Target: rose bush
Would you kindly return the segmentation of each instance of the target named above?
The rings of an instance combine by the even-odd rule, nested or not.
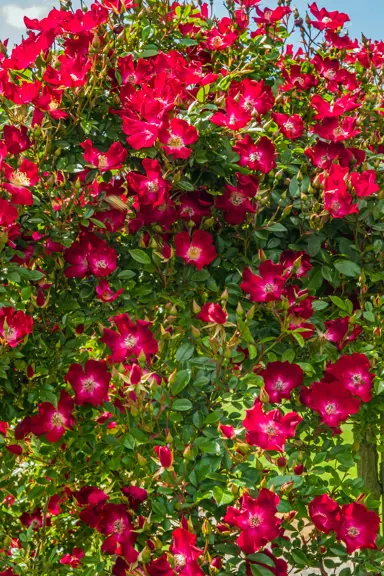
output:
[[[0,378],[1,385],[0,574],[47,576],[51,574],[181,576],[213,575],[284,576],[291,570],[319,569],[323,576],[341,568],[340,575],[384,574],[384,541],[380,533],[383,414],[383,243],[384,217],[383,42],[352,40],[343,29],[349,16],[312,4],[302,17],[286,0],[261,10],[258,0],[228,2],[228,17],[214,19],[207,4],[188,5],[151,0],[106,0],[76,11],[65,1],[41,20],[25,18],[28,36],[15,48],[0,44],[0,210],[1,238]]]

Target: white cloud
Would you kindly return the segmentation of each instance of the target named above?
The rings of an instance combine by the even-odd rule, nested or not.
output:
[[[23,18],[26,16],[30,18],[36,18],[40,19],[47,15],[49,8],[46,6],[33,5],[28,7],[21,7],[14,4],[7,4],[0,8],[0,14],[4,19],[7,25],[22,31],[25,30],[25,26]]]

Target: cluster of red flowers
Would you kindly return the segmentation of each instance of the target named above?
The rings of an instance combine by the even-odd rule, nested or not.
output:
[[[335,364],[330,363],[327,367],[323,379],[319,382],[314,382],[309,389],[303,388],[301,392],[301,399],[303,403],[319,413],[323,422],[329,426],[336,432],[340,433],[340,423],[345,422],[350,415],[358,412],[361,401],[368,402],[371,398],[372,382],[375,376],[370,370],[370,364],[368,358],[363,354],[355,353],[351,355],[342,355]]]
[[[140,21],[146,9],[127,0],[103,0],[84,10],[53,9],[45,19],[24,19],[30,33],[8,56],[6,43],[0,45],[0,96],[16,125],[4,124],[0,144],[0,209],[1,249],[8,248],[6,263],[15,267],[6,286],[14,296],[13,305],[0,307],[0,339],[6,353],[12,354],[12,370],[23,369],[29,384],[35,376],[32,363],[25,369],[19,348],[33,331],[61,335],[58,351],[71,330],[71,302],[55,325],[31,310],[47,307],[51,289],[60,299],[81,286],[93,290],[98,331],[78,346],[75,339],[62,355],[56,400],[39,402],[38,389],[31,386],[31,414],[20,419],[10,433],[9,422],[0,422],[0,435],[13,459],[31,452],[31,434],[56,444],[66,435],[71,442],[85,410],[96,409],[88,425],[112,431],[111,442],[120,443],[122,426],[112,412],[135,419],[142,394],[148,402],[140,413],[142,428],[131,442],[149,444],[154,483],[162,476],[161,495],[169,496],[177,485],[178,521],[168,522],[169,543],[148,539],[142,554],[140,540],[149,519],[137,513],[152,493],[140,478],[116,494],[74,479],[76,490],[64,486],[42,506],[20,514],[20,523],[44,532],[66,499],[75,505],[75,516],[102,536],[101,552],[113,556],[113,575],[125,576],[132,565],[143,561],[148,576],[203,576],[206,557],[213,573],[221,568],[222,557],[207,557],[208,545],[199,549],[194,527],[184,516],[187,480],[177,476],[169,421],[179,423],[177,412],[189,411],[187,398],[175,400],[170,372],[186,359],[185,351],[160,362],[158,373],[149,371],[169,340],[178,341],[187,331],[182,323],[176,331],[163,310],[182,305],[172,293],[169,304],[150,302],[148,315],[132,302],[118,308],[129,289],[119,283],[127,257],[156,271],[164,286],[163,301],[173,264],[186,265],[186,274],[176,282],[200,281],[207,267],[220,267],[229,279],[220,305],[216,280],[197,292],[201,306],[193,301],[196,325],[209,336],[201,338],[204,354],[220,348],[221,359],[215,365],[217,381],[226,361],[235,377],[243,371],[232,352],[240,352],[250,363],[249,375],[265,384],[243,420],[244,430],[235,431],[231,421],[203,420],[218,426],[221,445],[234,447],[228,458],[246,458],[247,450],[285,468],[287,461],[283,455],[273,461],[268,451],[283,452],[304,418],[296,411],[286,412],[283,400],[294,401],[295,410],[313,409],[333,433],[371,397],[374,376],[369,358],[361,353],[344,354],[327,365],[322,379],[305,386],[303,364],[294,356],[266,356],[249,331],[248,350],[243,349],[241,319],[233,336],[226,336],[243,313],[239,299],[247,297],[247,321],[271,312],[282,334],[293,342],[320,341],[336,354],[357,339],[362,331],[353,313],[319,323],[315,315],[315,281],[307,282],[315,262],[301,247],[299,238],[284,250],[279,237],[267,242],[263,234],[287,230],[274,220],[282,205],[284,217],[294,213],[294,224],[303,234],[299,203],[309,208],[312,234],[320,220],[344,219],[357,213],[381,187],[368,155],[384,153],[379,134],[356,148],[350,141],[361,134],[361,113],[382,117],[382,103],[368,102],[356,69],[384,66],[384,43],[366,43],[362,48],[341,31],[349,16],[310,4],[307,25],[323,33],[326,55],[287,46],[275,59],[272,47],[264,48],[274,70],[261,79],[257,63],[240,55],[223,63],[220,57],[242,46],[253,8],[256,27],[250,34],[256,47],[261,37],[271,37],[278,47],[280,30],[294,12],[284,0],[276,9],[258,7],[260,0],[238,0],[230,16],[211,22],[206,4],[186,10],[175,1],[161,16],[161,25],[177,34],[172,50],[142,49],[142,37],[134,52],[120,51],[125,11]],[[284,534],[283,519],[278,513],[280,498],[274,489],[261,488],[255,499],[243,485],[238,507],[229,505],[222,523],[207,527],[221,534],[235,531],[237,546],[246,556],[260,551],[269,558],[268,570],[277,576],[287,576],[288,564],[264,547]],[[380,518],[358,501],[340,506],[325,493],[311,501],[308,514],[317,529],[344,542],[348,552],[375,547]],[[233,236],[258,232],[268,256],[261,250],[233,264],[225,228],[230,228]],[[93,95],[99,70],[108,107],[102,128],[85,119],[83,104],[98,105]],[[46,163],[51,148],[40,150],[38,138],[55,126],[53,138],[71,121],[72,142],[58,141],[51,166]],[[225,142],[230,174],[214,165],[219,178],[210,186],[207,152],[212,158],[220,141]],[[87,552],[73,544],[60,559],[60,565],[78,568]],[[173,406],[166,430],[146,426],[155,405],[160,415]],[[291,203],[283,206],[287,193],[280,194],[276,215],[269,211],[277,181],[291,192]],[[154,248],[153,258],[136,248],[125,250],[126,238],[140,235],[139,248]],[[40,217],[30,221],[37,229],[26,229],[29,212],[41,207]],[[289,159],[296,146],[303,153],[301,167]],[[61,163],[62,146],[71,148],[71,162]],[[195,327],[186,336],[188,356],[194,335],[201,332]],[[19,290],[17,269],[31,284]],[[150,396],[144,384],[157,392],[163,382],[167,393]],[[253,574],[252,566],[265,564],[246,558],[247,575]],[[139,270],[132,291],[142,284],[144,271]],[[72,330],[77,338],[86,328],[80,323]],[[236,313],[226,304],[229,298],[239,303]],[[197,410],[192,434],[201,429]],[[267,219],[259,228],[257,219],[264,209]],[[78,118],[71,109],[79,96]],[[147,24],[142,36],[156,34]],[[146,303],[145,287],[139,304]],[[0,574],[14,576],[12,568]],[[304,464],[293,469],[301,475]],[[182,454],[186,462],[191,447]],[[193,374],[188,367],[182,378]],[[54,42],[62,48],[56,55]]]
[[[344,541],[346,545],[348,554],[360,548],[376,548],[375,543],[380,523],[380,519],[377,513],[366,508],[363,504],[356,502],[349,504],[345,504],[341,507],[332,499],[326,494],[314,498],[309,505],[309,513],[312,521],[318,530],[327,534],[335,532],[338,539]]]

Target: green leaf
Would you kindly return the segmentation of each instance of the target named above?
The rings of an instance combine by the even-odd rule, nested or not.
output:
[[[158,54],[158,50],[156,49],[148,49],[143,51],[137,56],[140,58],[146,58],[154,56]]]
[[[337,296],[331,296],[329,297],[333,304],[342,310],[345,310],[345,303],[342,299]]]
[[[188,342],[186,342],[179,347],[176,353],[176,361],[178,362],[182,362],[188,360],[193,356],[194,350],[194,346]]]
[[[322,300],[316,300],[312,302],[312,307],[315,311],[319,311],[324,309],[328,307],[328,303]]]
[[[45,274],[37,270],[30,270],[26,268],[20,267],[15,267],[14,270],[16,273],[20,275],[20,277],[31,281],[36,281],[40,280],[45,277]]]
[[[190,380],[191,376],[191,371],[192,370],[188,369],[187,370],[183,370],[177,373],[174,381],[171,385],[171,391],[172,395],[176,395],[178,394],[186,387]]]
[[[300,333],[295,331],[296,332],[292,332],[292,334],[299,345],[302,349],[304,347],[305,343],[304,339]]]
[[[106,229],[106,225],[101,221],[95,218],[91,217],[90,220],[93,224],[99,228],[104,229]]]
[[[310,563],[307,557],[303,551],[299,549],[295,549],[297,550],[292,550],[291,555],[292,553],[292,557],[296,564],[300,566],[306,566]]]
[[[322,234],[318,234],[314,233],[307,240],[307,251],[311,257],[315,256],[320,252],[322,244],[326,237]]]
[[[284,484],[288,484],[293,483],[295,487],[296,488],[300,487],[304,482],[304,480],[302,476],[292,474],[290,475],[286,475],[276,476],[272,478],[270,478],[268,482],[267,487],[270,488],[273,486],[276,488],[278,488]]]
[[[172,406],[172,410],[179,411],[188,411],[192,408],[192,404],[190,400],[186,399],[178,399],[173,402]]]
[[[214,424],[218,422],[219,421],[223,414],[222,410],[218,409],[219,410],[215,410],[208,415],[205,420],[205,424]]]
[[[183,180],[185,181],[180,181],[178,185],[179,185],[179,188],[183,189],[181,190],[189,191],[193,192],[195,188],[194,187],[190,182]]]
[[[265,554],[261,553],[255,553],[247,556],[247,560],[248,560],[260,563],[260,564],[264,564],[268,566],[275,567],[275,563],[274,560]]]
[[[118,277],[120,279],[127,280],[132,278],[135,276],[135,272],[131,270],[121,270],[123,271],[119,272]]]
[[[280,223],[273,223],[273,224],[267,227],[268,232],[269,231],[278,232],[286,232],[287,230],[287,228],[283,225]]]
[[[353,277],[357,277],[361,275],[361,269],[359,265],[354,262],[347,260],[337,260],[334,265],[335,267],[338,271],[346,276]]]
[[[198,91],[196,97],[198,101],[198,102],[203,103],[205,100],[208,94],[209,94],[210,86],[209,84],[206,85],[201,87]]]
[[[250,566],[253,576],[270,576],[274,573],[272,571],[267,568],[263,567],[263,566],[251,564]]]
[[[129,252],[133,259],[138,262],[144,264],[150,264],[151,262],[150,258],[148,254],[142,250],[138,249],[131,249],[133,250],[129,250]]]
[[[212,491],[213,496],[215,499],[218,506],[225,505],[226,505],[232,502],[234,498],[233,497],[232,493],[227,490],[224,491],[221,487],[217,486],[215,486]]]
[[[208,271],[206,270],[198,270],[194,271],[190,279],[196,282],[202,282],[208,279],[210,275]]]

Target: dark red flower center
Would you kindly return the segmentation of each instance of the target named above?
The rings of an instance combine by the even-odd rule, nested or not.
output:
[[[189,260],[195,261],[199,259],[201,255],[202,251],[202,249],[196,246],[190,246],[186,254]]]
[[[52,415],[51,422],[54,427],[60,427],[64,426],[65,422],[65,419],[63,415],[59,412],[56,412]]]
[[[21,171],[17,170],[12,173],[12,175],[10,179],[11,183],[15,185],[16,186],[29,186],[30,182],[30,180],[27,175],[27,174]]]
[[[336,404],[331,402],[328,402],[325,406],[325,412],[329,415],[336,414],[337,410],[336,408]]]
[[[251,527],[256,527],[260,525],[262,521],[260,517],[261,516],[255,515],[251,517],[250,516],[249,523]]]
[[[267,293],[271,293],[274,292],[275,288],[274,284],[270,283],[266,283],[264,287],[264,291]]]
[[[128,348],[130,349],[134,347],[137,343],[137,339],[134,335],[130,334],[124,340],[124,345]]]
[[[113,526],[114,532],[118,534],[122,534],[123,533],[125,529],[125,525],[123,519],[119,519],[115,521],[114,520]]]
[[[269,422],[265,427],[265,432],[270,436],[275,436],[277,433],[276,428],[272,422]]]
[[[330,80],[333,80],[335,78],[336,74],[337,73],[333,70],[328,70],[324,73],[324,77]]]
[[[244,201],[244,196],[239,192],[233,192],[230,197],[230,202],[235,206],[237,206],[241,205]]]
[[[5,332],[4,336],[7,342],[11,341],[15,339],[17,335],[17,332],[15,328],[12,328],[8,327]]]
[[[97,268],[105,269],[108,268],[108,263],[104,260],[100,260],[95,263],[95,264]]]
[[[169,147],[180,149],[181,148],[184,146],[184,143],[181,137],[177,135],[172,134],[169,139],[168,144]]]
[[[246,98],[243,104],[243,108],[247,111],[249,112],[253,110],[254,106],[254,105],[251,99],[250,98]]]
[[[100,155],[98,158],[98,166],[99,168],[103,168],[108,166],[108,160],[106,156],[104,155]]]
[[[193,208],[189,206],[182,207],[181,214],[186,214],[191,217],[195,214],[195,212]]]
[[[175,569],[182,568],[186,565],[186,559],[184,555],[180,554],[175,554],[174,556],[175,564]]]
[[[284,126],[286,130],[292,130],[294,129],[294,125],[292,121],[288,120],[288,121],[284,123]]]
[[[221,37],[219,36],[217,36],[213,38],[211,42],[213,47],[215,48],[219,48],[223,45],[223,41]]]
[[[334,131],[334,136],[337,137],[344,136],[345,134],[345,132],[342,127],[338,126]]]
[[[159,186],[157,182],[155,181],[150,181],[149,183],[148,181],[147,187],[149,192],[157,192],[159,190]]]
[[[93,392],[97,385],[97,382],[91,377],[89,377],[82,381],[83,389],[87,392]]]
[[[360,533],[360,530],[356,527],[352,526],[348,528],[347,531],[348,536],[353,538],[357,537]]]
[[[256,152],[254,152],[249,155],[249,158],[251,162],[260,161],[260,154]]]
[[[274,387],[276,391],[280,391],[284,390],[285,386],[285,383],[280,379],[279,379],[275,381],[274,386]]]

